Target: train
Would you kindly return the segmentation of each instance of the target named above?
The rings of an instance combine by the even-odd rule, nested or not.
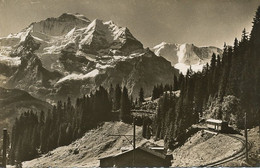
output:
[[[227,131],[228,127],[228,122],[222,120],[212,119],[207,119],[206,121],[206,125],[209,130],[211,130],[219,132],[223,132]]]

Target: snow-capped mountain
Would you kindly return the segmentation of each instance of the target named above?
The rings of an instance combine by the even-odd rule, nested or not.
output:
[[[0,73],[0,86],[23,89],[29,92],[33,95],[45,99],[66,99],[67,96],[76,97],[94,90],[101,85],[108,88],[111,84],[116,85],[117,83],[128,87],[130,93],[135,97],[141,87],[145,87],[147,96],[152,90],[154,85],[162,83],[164,84],[173,82],[173,75],[178,73],[164,57],[158,57],[148,49],[144,49],[142,43],[133,36],[128,28],[117,26],[113,21],[104,21],[96,19],[91,21],[82,15],[65,13],[56,18],[51,18],[30,24],[27,28],[16,34],[11,34],[4,38],[0,38],[0,70],[4,69]]]
[[[217,55],[222,55],[222,50],[216,47],[208,46],[210,47],[198,47],[193,44],[186,44],[188,43],[182,44],[174,44],[163,42],[158,45],[157,45],[152,49],[155,53],[157,56],[161,56],[165,58],[169,61],[171,62],[172,66],[173,66],[178,69],[184,74],[186,74],[187,69],[191,68],[195,71],[201,71],[203,67],[205,64],[210,62],[213,52]]]

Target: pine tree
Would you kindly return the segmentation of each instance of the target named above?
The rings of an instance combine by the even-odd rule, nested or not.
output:
[[[121,97],[122,92],[121,94],[121,89],[119,85],[120,84],[117,84],[115,89],[115,93],[114,100],[115,98],[114,103],[114,110],[119,110],[120,109],[120,105],[121,99],[120,101]]]
[[[144,138],[146,138],[147,126],[147,122],[146,124],[145,119],[143,119],[142,132],[143,139]]]
[[[223,62],[222,60],[223,65],[222,76],[221,74],[220,88],[218,94],[219,97],[221,102],[222,102],[223,98],[226,93],[228,86],[230,71],[230,69],[232,61],[232,48],[230,47],[225,46],[224,48],[223,57]]]
[[[178,80],[176,75],[174,75],[174,84],[173,91],[175,91],[179,89],[179,85]]]
[[[245,27],[242,32],[241,43],[244,43],[248,41],[249,40],[248,35],[248,31],[247,33]]]
[[[108,95],[109,93],[109,98],[113,103],[114,99],[115,93],[114,94],[115,91],[112,84],[110,84],[109,91]]]
[[[130,109],[131,111],[130,106],[131,108],[130,101],[128,95],[128,91],[126,87],[124,85],[123,91],[121,97],[120,111],[120,115],[119,117],[121,121],[129,123],[131,122]]]
[[[139,103],[141,106],[144,101],[144,91],[142,87],[141,86],[139,93]]]
[[[216,82],[212,80],[214,80],[214,74],[216,67],[216,57],[215,53],[213,53],[210,65],[210,70],[208,76],[208,80],[209,78],[208,83],[208,91],[209,95],[215,96],[214,95],[215,83],[213,82]]]
[[[160,97],[158,87],[156,86],[154,86],[152,94],[152,100],[154,100]]]

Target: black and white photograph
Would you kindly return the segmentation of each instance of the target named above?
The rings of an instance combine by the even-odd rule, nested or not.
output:
[[[0,168],[21,168],[46,167],[64,168],[111,167],[260,167],[260,0],[0,0]]]

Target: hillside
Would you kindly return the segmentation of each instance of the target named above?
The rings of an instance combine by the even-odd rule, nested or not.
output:
[[[115,136],[108,136],[114,134],[126,134],[131,135],[133,131],[133,126],[120,122],[105,122],[96,129],[91,130],[87,132],[83,137],[75,141],[69,145],[60,147],[55,149],[56,150],[51,151],[44,155],[31,161],[23,162],[23,166],[28,167],[33,167],[40,166],[47,167],[45,166],[71,167],[88,167],[99,166],[98,158],[114,154],[119,153],[121,147],[131,146],[125,137]],[[141,127],[136,126],[136,142],[137,146],[146,142],[141,136]]]
[[[241,142],[237,140],[227,136],[221,134],[215,135],[207,133],[203,133],[200,131],[188,139],[184,145],[177,149],[173,152],[174,161],[172,166],[177,167],[185,167],[196,166],[205,165],[222,159],[232,155],[233,154],[239,150],[242,146]]]
[[[257,161],[259,165],[260,157],[260,153],[259,149],[260,143],[259,129],[260,128],[256,127],[248,130],[249,150],[249,161],[247,164],[245,161],[245,156],[244,135],[243,137],[244,132],[242,130],[240,135],[236,134],[230,135],[232,134],[216,134],[216,135],[201,131],[198,132],[189,138],[185,143],[185,144],[178,148],[173,151],[173,158],[174,158],[172,166],[175,167],[181,167],[200,166],[204,165],[205,166],[213,166],[211,165],[218,166],[230,167],[243,166],[257,166]]]
[[[248,130],[248,139],[251,144],[252,144],[250,149],[249,152],[249,159],[248,163],[245,162],[245,158],[236,159],[232,161],[221,165],[221,166],[230,167],[240,166],[243,167],[243,166],[250,167],[259,167],[260,165],[260,131],[259,126]],[[244,134],[244,131],[241,132]]]
[[[23,112],[30,110],[36,111],[40,111],[42,110],[46,112],[50,109],[51,109],[51,105],[43,101],[36,99],[26,92],[18,89],[9,89],[1,88],[0,86],[0,130],[2,130],[5,126],[11,133],[11,128],[16,117],[17,117]],[[2,135],[2,131],[0,131],[0,136]]]
[[[98,166],[99,162],[98,158],[115,154],[120,153],[120,147],[130,147],[129,142],[124,137],[110,136],[108,135],[117,134],[132,134],[132,126],[121,122],[105,122],[95,129],[89,131],[81,138],[75,141],[69,145],[60,147],[43,155],[40,157],[29,161],[23,162],[23,166],[28,167],[45,166],[72,167],[89,167]],[[239,140],[223,134],[214,135],[200,131],[193,135],[180,147],[174,150],[172,154],[174,159],[172,166],[175,167],[184,167],[205,165],[217,161],[230,157],[240,151],[243,145]],[[136,126],[136,140],[137,146],[150,143],[154,144],[163,145],[163,141],[156,141],[143,139],[141,135],[141,127]],[[249,130],[249,137],[251,142],[253,142],[253,149],[249,152],[256,154],[257,148],[259,145],[257,139],[257,128]],[[241,159],[225,163],[223,166],[234,166],[241,165]],[[235,135],[241,138],[243,136]]]

